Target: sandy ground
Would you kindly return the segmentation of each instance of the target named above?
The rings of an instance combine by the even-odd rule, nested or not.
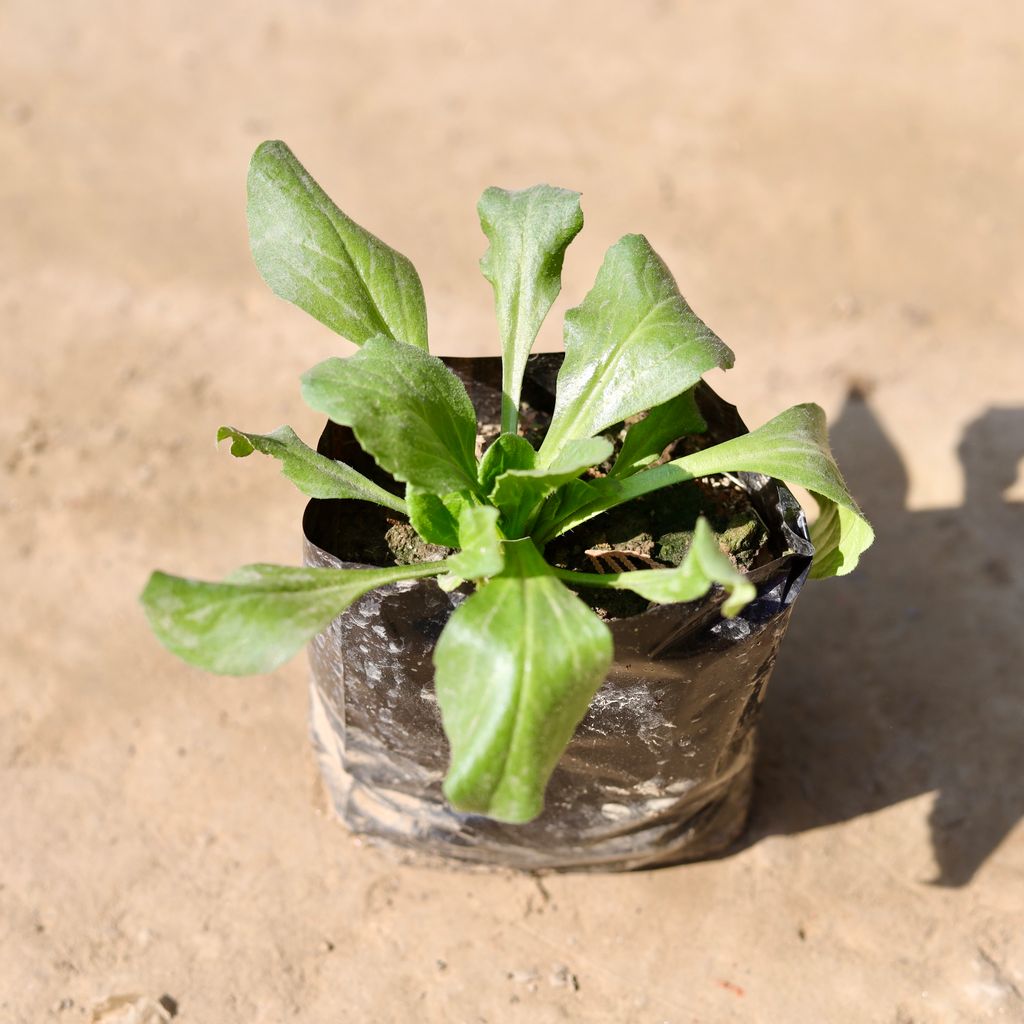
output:
[[[1024,18],[1018,3],[631,2],[491,3],[40,3],[0,2],[0,383],[3,711],[0,726],[0,1022],[178,1019],[183,1024],[580,1021],[632,1024],[1024,1022],[1024,771],[1021,616],[1024,593],[1024,198]],[[296,375],[346,344],[266,291],[247,258],[242,189],[249,152],[264,137],[285,137],[349,212],[417,262],[427,290],[435,352],[495,351],[489,289],[474,266],[484,247],[473,208],[482,187],[547,181],[583,190],[588,225],[570,253],[560,311],[583,296],[605,247],[625,231],[644,231],[674,269],[688,299],[738,353],[737,369],[713,382],[755,425],[794,401],[817,399],[831,414],[838,455],[880,536],[857,576],[814,586],[803,595],[768,700],[756,817],[741,849],[716,862],[629,876],[474,875],[417,868],[356,842],[326,813],[306,732],[305,665],[300,658],[268,679],[213,680],[167,656],[149,635],[135,599],[151,566],[213,578],[248,560],[297,561],[302,500],[269,464],[235,463],[211,441],[222,421],[257,430],[288,422],[312,439],[318,418],[299,404]],[[559,343],[554,317],[543,346]]]

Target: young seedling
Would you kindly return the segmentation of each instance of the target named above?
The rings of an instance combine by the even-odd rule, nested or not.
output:
[[[436,692],[452,756],[443,791],[454,808],[517,824],[539,815],[548,778],[609,669],[614,651],[609,627],[566,585],[630,590],[655,603],[693,602],[717,585],[726,591],[721,614],[734,617],[756,596],[755,588],[720,548],[706,520],[698,519],[689,551],[679,567],[587,573],[558,568],[544,560],[545,544],[576,526],[637,497],[688,480],[739,470],[761,473],[808,489],[821,509],[810,533],[816,549],[811,577],[848,574],[874,538],[830,455],[824,414],[816,404],[796,405],[748,434],[670,461],[658,461],[670,442],[705,430],[693,393],[704,372],[732,367],[733,353],[691,310],[663,262],[642,235],[626,235],[608,250],[592,291],[565,316],[565,348],[553,416],[539,449],[517,433],[525,361],[560,287],[564,252],[583,224],[578,193],[541,185],[517,192],[488,188],[477,207],[489,245],[480,265],[494,292],[503,356],[502,433],[478,460],[476,414],[461,380],[428,351],[425,302],[413,264],[341,213],[283,142],[266,142],[253,155],[248,182],[248,214],[252,253],[270,288],[360,347],[354,355],[322,361],[302,377],[302,395],[311,407],[352,430],[360,445],[406,489],[404,499],[306,446],[288,426],[263,435],[221,427],[236,457],[258,451],[281,460],[284,472],[307,496],[374,501],[406,517],[422,540],[458,551],[444,560],[370,570],[251,565],[215,584],[154,572],[141,598],[155,633],[169,649],[191,663],[222,674],[248,674],[274,670],[366,592],[398,581],[433,577],[448,590],[469,582],[473,591],[453,612],[434,650]],[[603,432],[633,418],[617,456]],[[615,456],[604,477],[587,472]]]

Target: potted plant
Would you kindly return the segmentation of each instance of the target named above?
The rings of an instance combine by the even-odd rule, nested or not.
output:
[[[302,376],[302,397],[331,421],[316,452],[285,426],[265,435],[221,427],[236,457],[258,451],[281,460],[284,473],[308,496],[306,566],[250,565],[216,584],[154,572],[141,598],[156,635],[176,655],[216,673],[270,672],[312,640],[315,733],[336,802],[355,829],[451,856],[527,867],[636,866],[707,854],[736,836],[748,802],[753,723],[792,602],[805,578],[849,573],[873,537],[830,455],[823,412],[814,404],[794,406],[751,433],[700,378],[712,368],[729,369],[734,355],[691,311],[662,260],[642,235],[627,235],[609,249],[591,292],[565,316],[565,358],[529,355],[536,335],[558,292],[565,249],[583,226],[578,193],[550,187],[485,191],[477,209],[490,245],[480,264],[495,293],[502,360],[442,360],[429,353],[423,290],[412,263],[342,214],[282,142],[266,142],[252,156],[248,189],[249,234],[256,264],[270,287],[360,347],[352,357],[327,359]],[[805,487],[821,506],[808,543],[803,514],[781,481]],[[628,765],[639,746],[651,762],[640,786]],[[636,701],[655,714],[645,725]]]

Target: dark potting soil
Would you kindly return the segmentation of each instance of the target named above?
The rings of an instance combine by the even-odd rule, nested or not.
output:
[[[747,571],[767,560],[768,530],[753,507],[744,488],[726,477],[719,476],[681,483],[642,497],[594,518],[546,545],[545,556],[552,565],[578,571],[605,573],[678,566],[687,553],[698,516],[704,516],[737,567]],[[368,502],[343,502],[346,511],[331,549],[342,560],[384,566],[411,564],[445,558],[452,550],[423,542],[403,516]],[[643,613],[651,604],[632,592],[601,588],[575,587],[571,588],[604,619],[619,618]],[[473,394],[472,381],[467,384],[480,414],[479,455],[500,433],[500,395],[495,406],[492,392]],[[537,447],[547,426],[548,415],[524,403],[521,421],[523,434]],[[702,436],[677,440],[663,455],[664,461],[704,447]],[[617,449],[626,430],[622,425],[606,433]],[[607,464],[589,472],[597,477],[609,468]]]

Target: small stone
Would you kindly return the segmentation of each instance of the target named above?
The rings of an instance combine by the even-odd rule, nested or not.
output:
[[[577,993],[580,987],[577,976],[565,965],[556,965],[549,976],[549,983],[554,986],[568,988]]]
[[[178,1007],[177,1002],[168,995],[161,996],[159,1000],[154,1000],[146,996],[132,993],[111,995],[93,1007],[92,1016],[92,1024],[165,1024],[177,1015]]]

